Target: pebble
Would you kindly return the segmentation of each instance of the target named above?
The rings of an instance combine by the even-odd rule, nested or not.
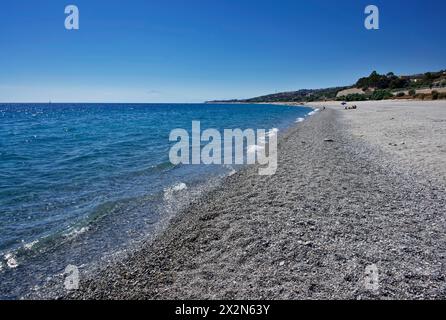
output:
[[[148,246],[134,254],[125,269],[132,270],[132,277],[138,277],[151,285],[129,289],[122,277],[116,277],[116,284],[109,286],[105,280],[124,273],[122,269],[112,266],[106,275],[97,274],[81,291],[68,294],[67,298],[90,299],[105,297],[112,299],[127,299],[144,298],[155,299],[228,298],[253,299],[265,297],[272,299],[297,298],[346,299],[370,297],[363,285],[364,262],[382,261],[379,271],[383,292],[391,292],[391,297],[380,293],[376,298],[411,299],[424,295],[432,299],[444,299],[444,280],[439,281],[433,277],[413,277],[406,279],[405,274],[423,274],[445,260],[441,253],[446,252],[446,235],[442,224],[445,213],[446,194],[441,184],[435,191],[433,185],[424,183],[425,177],[417,177],[389,153],[384,155],[350,135],[346,137],[344,129],[330,109],[312,119],[312,125],[296,132],[291,131],[287,139],[282,141],[279,157],[279,169],[275,176],[259,179],[256,170],[246,170],[203,200],[184,212],[155,243],[167,247],[163,255]],[[187,241],[187,230],[214,230],[216,222],[231,225],[228,230],[217,230],[223,240],[207,243],[205,253],[198,255],[199,243]],[[333,148],[312,148],[303,153],[301,141],[323,141],[327,136],[343,145],[338,151]],[[340,283],[351,260],[358,257],[358,264],[353,281]],[[239,253],[248,250],[255,258],[242,267],[235,262]],[[201,277],[201,271],[218,270],[218,275],[211,283]],[[199,217],[215,211],[215,223],[203,224]],[[235,291],[232,282],[235,277],[243,280],[243,287],[254,289]],[[157,272],[148,274],[142,271],[149,266],[155,270],[163,270],[169,277],[169,282]],[[252,203],[239,195],[255,189],[257,193]],[[298,275],[299,281],[285,281],[273,275],[278,266],[284,279],[290,279]],[[278,190],[277,197],[272,204],[262,203]],[[307,288],[310,283],[316,283],[314,295],[308,294]],[[318,232],[308,233],[311,219]],[[173,260],[166,265],[165,254],[173,254]],[[264,279],[266,287],[256,286],[258,279]],[[268,248],[254,245],[270,241]],[[287,206],[271,208],[277,201]],[[293,255],[292,262],[281,259]],[[361,297],[355,293],[357,289],[364,293]],[[334,253],[345,258],[334,259]],[[286,223],[295,217],[296,223]],[[390,248],[402,248],[394,252]],[[202,290],[210,286],[213,290]],[[400,139],[394,136],[388,139]]]

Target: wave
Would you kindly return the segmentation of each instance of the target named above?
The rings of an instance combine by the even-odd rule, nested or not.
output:
[[[19,265],[15,257],[12,253],[8,253],[4,255],[4,260],[6,261],[6,265],[11,269],[17,268]]]
[[[258,139],[258,140],[261,144],[265,144],[266,142],[266,137],[270,138],[271,137],[276,135],[279,131],[279,129],[275,128],[273,128],[264,135],[266,136],[260,136]],[[248,148],[248,152],[252,152],[256,150],[249,150],[249,146]],[[251,145],[250,147],[252,147]]]
[[[185,183],[181,182],[169,187],[164,189],[164,200],[166,201],[170,200],[175,193],[180,192],[184,190],[187,190],[187,186]]]
[[[87,232],[89,229],[89,227],[87,226],[83,226],[85,227],[75,228],[70,229],[70,231],[64,234],[65,237],[70,238],[74,238],[82,234]]]
[[[34,240],[34,241],[27,243],[26,242],[23,246],[23,248],[27,250],[31,250],[33,247],[39,243],[39,240]]]
[[[11,206],[21,218],[36,208],[44,207],[47,199],[54,199],[54,204],[48,208],[48,221],[44,220],[38,226],[22,224],[30,230],[22,230],[14,238],[14,243],[0,252],[0,270],[14,278],[16,288],[39,282],[55,272],[66,261],[78,265],[92,263],[113,251],[126,248],[127,244],[156,233],[155,227],[170,214],[174,214],[189,204],[192,199],[210,190],[219,183],[221,178],[235,174],[239,166],[230,167],[173,165],[167,158],[169,146],[166,139],[171,128],[189,126],[192,119],[203,119],[210,127],[223,128],[249,127],[270,128],[276,126],[281,129],[291,125],[295,117],[303,117],[312,110],[305,108],[266,106],[260,112],[257,105],[252,107],[256,116],[252,117],[251,110],[243,106],[181,106],[137,107],[138,112],[130,112],[128,106],[61,106],[56,110],[54,104],[48,111],[48,126],[19,131],[14,139],[19,143],[32,137],[39,142],[19,149],[11,145],[0,153],[1,162],[10,165],[11,170],[0,172],[0,178],[8,182],[7,193],[0,193],[1,200],[12,201]],[[37,159],[34,155],[43,155],[42,162],[32,168],[25,180],[26,184],[19,184],[13,178],[21,167],[15,166],[15,162],[33,161]],[[273,129],[263,137],[265,145],[271,137],[278,134],[279,129]],[[0,139],[7,137],[6,141],[13,141],[6,134],[15,128],[0,129]],[[259,139],[258,145],[247,147],[249,153],[264,148]],[[116,124],[116,114],[130,120]],[[28,199],[14,198],[21,194],[33,194]],[[5,292],[14,291],[12,286],[4,284]],[[29,117],[22,116],[16,119],[29,121]],[[23,106],[34,113],[39,110]],[[21,202],[28,211],[22,213]],[[50,147],[58,152],[49,153]]]
[[[229,171],[226,174],[226,176],[231,176],[235,174],[237,172],[236,169],[235,169],[230,165],[224,165],[224,167]]]
[[[125,171],[120,172],[113,177],[118,178],[123,178],[127,180],[132,178],[137,177],[153,174],[157,174],[170,171],[180,166],[180,164],[177,165],[173,164],[169,161],[165,161],[151,166],[142,168]]]
[[[161,163],[160,163],[151,167],[151,170],[156,171],[164,171],[169,170],[174,168],[179,165],[172,164],[170,161],[166,161]]]

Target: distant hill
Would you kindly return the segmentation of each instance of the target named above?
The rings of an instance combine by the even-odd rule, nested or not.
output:
[[[332,87],[334,88],[316,89],[303,89],[296,91],[284,92],[246,99],[236,100],[222,100],[208,101],[209,103],[228,102],[253,103],[264,102],[305,102],[316,101],[325,99],[328,100],[332,100],[336,98],[337,91],[338,92],[352,87]]]
[[[307,102],[333,100],[345,100],[349,101],[372,100],[379,100],[391,98],[402,98],[408,94],[414,97],[424,98],[427,94],[431,98],[435,99],[440,98],[445,98],[443,93],[438,94],[435,90],[437,88],[446,88],[446,70],[442,70],[437,72],[427,72],[423,74],[409,75],[398,76],[391,72],[382,75],[374,71],[367,77],[360,78],[354,85],[319,89],[302,89],[297,91],[283,92],[245,99],[221,100],[208,101],[208,103],[217,103],[221,102],[230,103],[249,103],[272,102]],[[427,88],[430,89],[429,93],[424,93]],[[423,93],[416,93],[418,91]]]

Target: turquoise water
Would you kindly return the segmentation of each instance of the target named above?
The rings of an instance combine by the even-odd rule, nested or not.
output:
[[[130,242],[144,239],[155,231],[157,224],[165,216],[180,208],[193,196],[209,189],[212,184],[237,168],[226,166],[183,165],[173,166],[169,161],[169,132],[175,128],[184,128],[190,132],[192,120],[201,120],[201,128],[231,129],[240,128],[268,129],[275,128],[282,130],[310,112],[309,108],[265,105],[173,104],[0,104],[0,297],[13,298],[25,293],[30,287],[44,282],[53,274],[62,272],[68,264],[83,266],[93,262],[108,254],[128,247]]]

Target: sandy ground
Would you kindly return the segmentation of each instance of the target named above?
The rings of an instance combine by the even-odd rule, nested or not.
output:
[[[356,104],[359,109],[355,110],[343,110],[339,102],[321,103],[311,104],[319,107],[324,105],[342,111],[341,121],[353,136],[379,147],[386,152],[396,157],[397,162],[402,161],[404,165],[416,172],[424,172],[433,179],[439,179],[441,184],[446,185],[446,101],[396,101],[389,101],[355,102],[348,105]]]
[[[291,129],[280,139],[278,171],[274,176],[258,176],[256,167],[250,167],[226,179],[222,186],[202,197],[175,218],[167,229],[154,242],[148,243],[122,261],[108,266],[93,275],[81,275],[80,290],[70,293],[54,290],[47,291],[45,297],[75,299],[387,299],[446,299],[446,197],[444,184],[425,175],[423,166],[437,168],[439,177],[444,170],[441,165],[444,143],[440,141],[444,128],[442,103],[429,106],[421,113],[424,102],[408,107],[372,104],[351,112],[329,107]],[[404,140],[406,145],[397,144]]]

